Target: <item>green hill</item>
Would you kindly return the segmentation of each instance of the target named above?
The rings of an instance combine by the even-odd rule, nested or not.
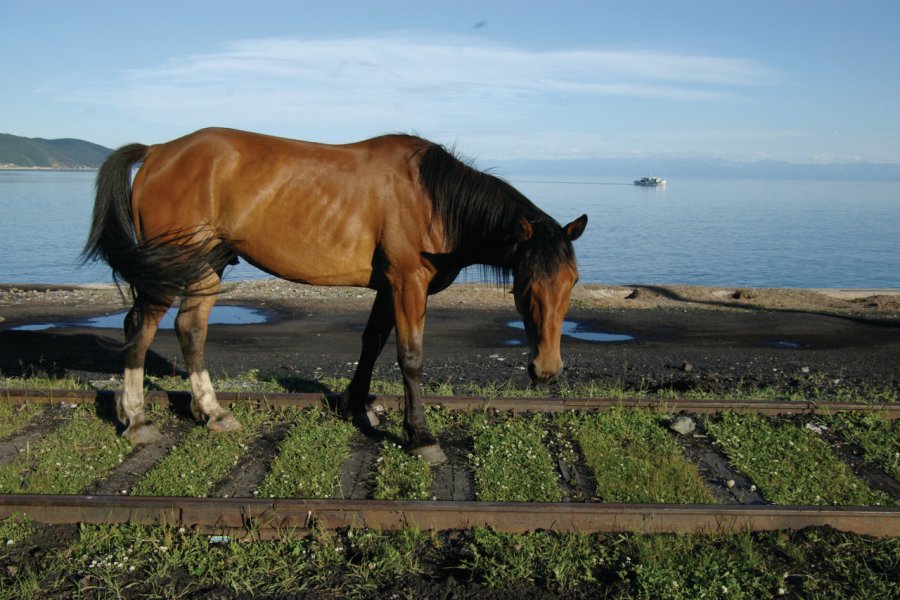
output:
[[[41,138],[26,138],[8,134],[0,134],[0,167],[52,168],[63,169],[98,168],[106,157],[111,153],[111,149],[84,140],[72,139],[59,139],[49,140]]]

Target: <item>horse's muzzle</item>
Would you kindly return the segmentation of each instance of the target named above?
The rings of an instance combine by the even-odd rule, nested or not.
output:
[[[545,383],[557,377],[562,372],[562,363],[559,364],[558,368],[550,370],[538,367],[535,361],[529,361],[528,368],[528,373],[533,382],[540,383]]]

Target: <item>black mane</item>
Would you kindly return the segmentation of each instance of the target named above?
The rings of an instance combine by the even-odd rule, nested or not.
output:
[[[464,163],[440,145],[432,144],[423,151],[419,167],[420,180],[432,201],[435,217],[440,219],[451,255],[463,265],[482,264],[500,281],[507,281],[511,272],[521,275],[540,276],[552,274],[562,265],[575,260],[571,243],[565,236],[559,223],[541,210],[511,185],[498,177],[479,171]],[[518,242],[514,234],[522,217],[531,224],[533,234],[526,242]]]

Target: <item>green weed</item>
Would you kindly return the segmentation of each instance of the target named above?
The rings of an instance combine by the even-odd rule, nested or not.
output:
[[[97,415],[95,406],[84,404],[71,409],[71,418],[62,426],[49,434],[36,445],[28,448],[14,461],[0,467],[0,493],[67,494],[75,494],[83,491],[89,484],[102,476],[122,461],[131,450],[130,443],[116,435],[116,428],[111,422],[100,419]]]
[[[560,502],[563,497],[553,460],[543,441],[548,436],[545,419],[541,414],[530,417],[508,418],[496,423],[490,422],[484,414],[472,416],[471,429],[474,440],[473,465],[475,469],[476,494],[479,500],[487,501],[534,502]]]
[[[375,488],[374,499],[405,500],[432,500],[431,487],[433,479],[429,465],[421,458],[410,454],[401,446],[389,439],[382,442],[380,446],[380,454],[376,460]],[[396,436],[400,435],[401,428],[395,425],[387,429],[388,433]]]
[[[0,557],[4,554],[3,548],[9,548],[26,539],[35,533],[36,529],[28,518],[20,515],[15,515],[0,522]]]
[[[383,499],[432,500],[433,496],[431,490],[433,478],[430,466],[419,457],[412,455],[393,440],[402,438],[402,413],[389,413],[385,416],[386,430],[390,437],[381,443],[379,456],[376,460],[374,499]],[[432,433],[438,437],[447,429],[457,422],[457,417],[446,410],[429,405],[426,409],[426,420]]]
[[[874,412],[860,413],[841,413],[828,417],[826,421],[832,429],[845,440],[860,447],[863,451],[865,460],[877,466],[894,479],[900,479],[900,424],[895,420],[889,420]]]
[[[783,575],[785,582],[782,586],[802,597],[823,598],[864,598],[873,600],[897,598],[897,591],[900,584],[900,539],[875,539],[827,530],[812,529],[795,534],[786,542],[785,535],[772,534],[777,537],[779,549],[784,550],[786,545],[795,559],[786,566]]]
[[[766,498],[777,504],[822,505],[882,505],[894,503],[885,493],[871,490],[851,472],[848,466],[832,453],[827,444],[811,432],[786,422],[780,423],[752,414],[740,415],[725,411],[718,419],[709,418],[705,420],[707,429],[734,465],[752,479]]]
[[[624,537],[617,546],[618,559],[617,574],[633,591],[636,598],[665,598],[690,600],[704,598],[769,598],[778,596],[782,580],[781,574],[772,570],[765,550],[758,545],[750,534],[740,534],[727,536],[667,535],[637,535]]]
[[[384,532],[361,529],[349,529],[346,535],[352,558],[348,565],[350,572],[350,576],[347,585],[352,591],[370,593],[385,584],[400,578],[421,576],[423,569],[420,557],[436,543],[433,536],[411,529],[406,529],[395,532]]]
[[[595,544],[595,536],[549,532],[535,532],[524,534],[512,534],[498,533],[488,528],[478,527],[473,529],[469,550],[471,557],[463,563],[465,568],[491,588],[503,588],[526,582],[540,582],[549,589],[564,590],[595,581],[595,570],[610,560],[608,552]]]
[[[4,402],[0,402],[0,439],[4,438],[18,431],[28,425],[34,417],[42,412],[43,407],[33,403],[28,403],[15,405]]]
[[[262,497],[281,497],[324,498],[331,497],[336,482],[340,476],[343,463],[349,456],[348,443],[355,429],[351,424],[332,415],[322,413],[318,408],[290,412],[289,419],[290,429],[279,447],[279,451],[268,472],[255,493]]]
[[[559,415],[554,419],[579,443],[588,466],[594,471],[598,494],[604,501],[630,503],[713,503],[714,499],[704,483],[695,465],[686,459],[677,443],[660,424],[658,415],[646,410],[626,410],[617,408],[603,413],[570,413]]]
[[[242,424],[242,430],[228,433],[213,432],[204,427],[192,428],[179,445],[175,447],[142,478],[131,492],[133,495],[150,496],[176,496],[207,497],[216,484],[224,478],[240,461],[256,431],[265,419],[270,417],[267,411],[256,410],[250,407],[237,405],[233,409],[233,414]]]
[[[88,384],[71,375],[59,376],[50,375],[40,370],[26,369],[26,374],[19,377],[4,377],[0,372],[0,388],[17,389],[42,390],[46,389],[67,390],[82,390],[91,389]]]

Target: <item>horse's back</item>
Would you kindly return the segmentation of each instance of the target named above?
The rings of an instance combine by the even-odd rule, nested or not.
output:
[[[417,181],[413,156],[428,143],[412,136],[390,135],[345,145],[328,145],[225,129],[206,129],[152,148],[135,180],[133,200],[137,231],[148,237],[175,230],[201,226],[206,234],[229,243],[242,258],[282,278],[319,284],[370,285],[377,250],[386,232],[394,238],[403,233],[411,234],[410,247],[419,245],[430,218],[430,208]]]

